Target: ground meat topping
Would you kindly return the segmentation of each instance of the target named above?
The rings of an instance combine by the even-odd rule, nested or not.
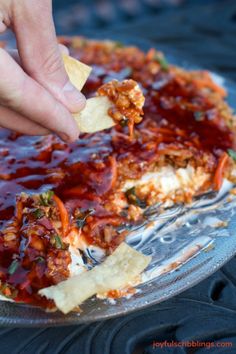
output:
[[[134,124],[138,124],[142,121],[143,111],[143,107],[145,100],[144,96],[138,84],[134,80],[130,79],[120,82],[117,80],[113,80],[109,82],[102,85],[97,91],[98,95],[102,96],[106,96],[114,103],[113,107],[109,109],[109,115],[122,126],[128,125],[131,139],[133,135],[133,130]]]

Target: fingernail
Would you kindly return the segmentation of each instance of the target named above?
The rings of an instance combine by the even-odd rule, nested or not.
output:
[[[71,143],[77,140],[79,136],[79,132],[78,134],[73,134],[73,136],[70,136],[63,132],[64,133],[58,133],[59,137],[65,142],[67,143]]]
[[[63,133],[58,133],[59,136],[64,142],[69,143],[71,139],[70,138],[67,134]]]
[[[70,52],[69,51],[68,47],[66,45],[60,44],[59,45],[60,52],[64,54],[69,55]]]
[[[63,92],[67,102],[67,106],[71,113],[76,113],[83,109],[85,105],[86,101],[84,95],[80,92],[69,82],[64,86],[63,91]]]

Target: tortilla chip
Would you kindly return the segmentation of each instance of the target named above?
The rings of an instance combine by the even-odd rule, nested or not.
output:
[[[116,124],[112,118],[108,114],[108,109],[112,106],[112,102],[110,102],[108,98],[104,96],[94,97],[87,100],[85,108],[81,112],[77,114],[73,114],[74,117],[81,132],[92,133],[106,129],[110,128]]]
[[[109,128],[115,125],[114,121],[108,114],[108,110],[112,104],[107,97],[95,97],[87,100],[86,105],[83,111],[73,115],[76,121],[81,132],[92,133]],[[71,57],[67,55],[63,54],[63,59],[66,71],[73,85],[80,91],[84,85],[92,69],[88,66]]]
[[[119,290],[128,286],[131,285],[149,264],[151,260],[151,256],[146,256],[130,247],[126,243],[122,243],[103,263],[90,270],[68,279],[55,286],[48,287],[40,290],[39,294],[53,300],[59,310],[66,314],[78,306],[87,299],[98,293],[105,293],[111,290]]]
[[[68,55],[64,54],[62,54],[62,56],[65,68],[71,82],[79,91],[81,91],[89,76],[92,70],[92,68]]]

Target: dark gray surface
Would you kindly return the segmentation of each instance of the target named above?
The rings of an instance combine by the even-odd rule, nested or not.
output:
[[[180,7],[163,10],[158,13],[152,12],[150,17],[142,16],[135,21],[127,21],[124,23],[115,22],[104,28],[100,28],[99,30],[91,29],[88,25],[78,30],[78,26],[72,22],[68,23],[67,34],[84,34],[90,36],[98,34],[108,38],[113,34],[133,36],[151,40],[165,48],[173,48],[181,51],[186,58],[192,58],[202,66],[212,68],[231,78],[236,79],[236,62],[235,58],[236,48],[236,0],[220,0],[222,1],[213,0],[199,1],[195,0],[191,6],[192,1],[188,2]],[[59,22],[59,15],[56,11],[56,21],[58,24],[58,33],[66,33]]]

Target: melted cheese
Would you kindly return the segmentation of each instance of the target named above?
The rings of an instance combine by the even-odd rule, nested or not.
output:
[[[185,168],[180,168],[176,169],[170,166],[162,167],[154,172],[148,172],[142,176],[142,178],[138,180],[127,180],[123,186],[122,190],[124,192],[133,187],[140,187],[143,193],[148,192],[151,186],[164,197],[172,196],[176,191],[180,190],[194,194],[209,178],[209,174],[207,174],[200,168],[196,169],[189,165]]]

